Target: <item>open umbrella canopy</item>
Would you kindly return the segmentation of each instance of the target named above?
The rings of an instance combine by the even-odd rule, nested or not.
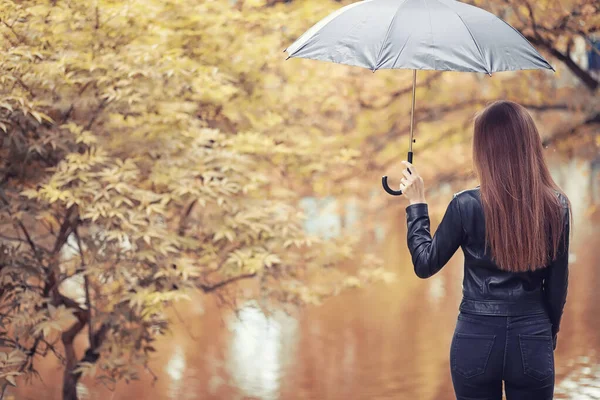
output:
[[[324,18],[306,32],[285,50],[290,57],[306,58],[362,67],[375,71],[379,69],[413,69],[413,85],[408,160],[412,162],[416,75],[416,70],[440,70],[474,72],[483,72],[490,75],[494,72],[533,69],[554,69],[518,31],[496,16],[482,9],[453,0],[364,0],[344,7]],[[382,185],[388,194],[401,195],[403,191],[390,189],[386,176],[382,176]]]
[[[482,9],[453,0],[364,0],[344,7],[326,17],[311,28],[286,49],[290,57],[306,58],[357,66],[373,70],[384,69],[446,70],[491,73],[501,71],[533,69],[554,69],[518,31],[496,16]]]

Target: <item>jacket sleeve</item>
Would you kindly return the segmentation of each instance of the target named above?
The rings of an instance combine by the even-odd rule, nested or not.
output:
[[[428,278],[435,274],[447,263],[462,243],[464,234],[458,199],[456,195],[450,203],[444,216],[433,238],[431,236],[427,204],[416,204],[408,206],[406,210],[407,214],[408,232],[407,237],[409,250],[411,254],[416,275],[421,278]]]
[[[557,256],[548,267],[547,273],[543,287],[544,295],[548,309],[550,319],[552,323],[552,331],[554,343],[554,348],[556,348],[556,342],[557,334],[560,328],[561,319],[566,301],[567,295],[569,271],[568,270],[569,240],[570,228],[568,211],[567,213],[564,233]]]

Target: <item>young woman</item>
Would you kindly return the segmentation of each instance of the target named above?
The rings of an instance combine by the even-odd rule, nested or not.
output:
[[[414,166],[406,162],[401,188],[411,204],[407,207],[408,243],[416,275],[425,279],[437,273],[461,246],[464,256],[463,297],[450,352],[451,374],[457,399],[501,400],[503,381],[507,400],[523,400],[552,399],[554,387],[554,351],[567,294],[570,205],[568,200],[552,179],[543,156],[541,139],[532,118],[522,106],[502,100],[491,105],[476,117],[474,128],[473,160],[481,186],[455,194],[435,234],[432,239],[423,182]]]

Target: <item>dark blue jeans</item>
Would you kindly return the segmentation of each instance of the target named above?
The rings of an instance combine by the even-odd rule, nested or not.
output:
[[[488,316],[460,313],[451,346],[450,357],[451,372],[455,393],[458,400],[501,400],[503,380],[507,400],[545,400],[553,398],[554,384],[554,365],[553,344],[550,319],[545,315],[534,315],[509,317],[501,316]]]

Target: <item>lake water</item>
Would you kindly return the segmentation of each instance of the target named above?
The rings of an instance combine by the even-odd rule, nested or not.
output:
[[[239,399],[372,399],[398,399],[441,400],[454,399],[448,364],[449,347],[461,297],[462,257],[460,251],[438,275],[426,281],[415,278],[406,247],[403,211],[381,219],[394,222],[376,227],[369,246],[380,250],[386,266],[398,275],[392,284],[377,284],[362,290],[351,291],[328,300],[321,307],[310,307],[292,315],[276,311],[267,317],[250,304],[243,307],[237,316],[233,316],[206,298],[180,304],[174,319],[178,321],[172,334],[160,341],[156,360],[152,367],[159,379],[153,384],[148,374],[139,382],[118,385],[116,392],[85,380],[80,388],[81,399],[99,400],[152,399],[160,400]],[[568,299],[556,354],[556,399],[600,399],[600,163],[572,161],[568,163],[554,163],[553,174],[572,202],[575,228],[570,251],[571,278]],[[61,372],[55,362],[45,361],[39,365],[44,381],[12,393],[17,399],[60,399]],[[351,206],[343,218],[327,212],[308,221],[307,229],[334,235],[350,223],[360,223],[360,216]],[[309,198],[304,204],[309,212],[322,207],[323,203]]]

